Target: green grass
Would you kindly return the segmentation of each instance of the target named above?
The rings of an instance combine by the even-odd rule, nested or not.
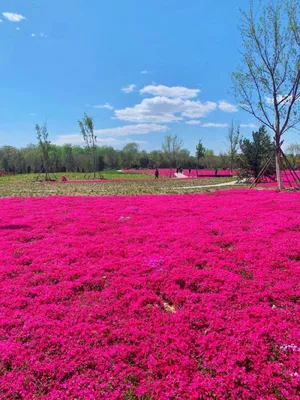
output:
[[[96,179],[99,179],[102,174],[105,179],[111,180],[109,179],[129,179],[127,178],[136,179],[146,178],[150,176],[148,175],[136,173],[125,173],[119,172],[112,170],[107,170],[97,174]],[[15,175],[11,175],[5,176],[0,177],[0,183],[9,182],[35,182],[38,174],[19,174]],[[57,180],[60,181],[62,176],[66,176],[68,180],[83,180],[94,179],[92,174],[87,174],[79,172],[70,172],[66,173],[55,173]],[[43,179],[43,175],[40,175],[39,181]],[[51,173],[51,179],[54,179],[54,175]]]
[[[0,182],[0,197],[10,197],[14,196],[23,197],[39,197],[61,195],[74,196],[72,195],[95,196],[103,196],[110,195],[115,196],[134,195],[188,193],[209,192],[219,190],[217,187],[199,188],[194,186],[210,185],[233,181],[233,178],[209,178],[205,179],[193,180],[158,179],[160,180],[150,179],[146,180],[114,181],[108,180],[104,182],[77,182],[72,183],[64,182],[50,182],[44,183],[25,181],[24,182],[12,181]],[[219,188],[223,190],[232,186]],[[192,189],[182,189],[182,187],[189,187]]]

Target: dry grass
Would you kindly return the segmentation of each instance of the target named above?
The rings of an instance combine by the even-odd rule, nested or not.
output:
[[[93,182],[58,182],[44,183],[22,182],[0,182],[0,197],[38,197],[63,195],[70,196],[103,196],[110,195],[115,196],[156,194],[189,193],[195,193],[218,190],[218,187],[199,188],[189,189],[180,189],[180,187],[187,186],[192,187],[202,185],[210,185],[233,181],[232,178],[208,178],[210,179],[188,180],[139,180],[117,181]],[[219,188],[222,189],[230,188],[231,186]]]

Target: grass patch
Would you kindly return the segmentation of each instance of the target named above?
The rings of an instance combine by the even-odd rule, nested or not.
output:
[[[100,173],[99,174],[96,179],[99,179],[100,175],[103,175],[104,178],[108,180],[117,179],[142,179],[149,178],[150,175],[141,174],[137,173],[124,173],[113,170],[107,170]],[[0,183],[11,182],[18,182],[22,183],[29,182],[35,182],[38,174],[30,173],[32,174],[20,174],[4,176],[0,176]],[[69,180],[84,180],[93,179],[92,174],[88,175],[86,173],[78,172],[69,172],[63,173],[54,173],[58,181],[64,176]],[[52,173],[51,176],[52,179]]]
[[[209,179],[191,180],[186,180],[164,179],[160,180],[150,179],[147,180],[143,179],[117,181],[109,180],[102,182],[51,182],[43,183],[26,181],[22,182],[14,181],[0,182],[0,197],[39,197],[65,195],[68,196],[108,196],[106,195],[114,196],[118,195],[122,196],[131,195],[162,194],[185,193],[198,193],[208,191],[214,191],[220,189],[224,189],[224,187],[195,188],[186,190],[181,188],[182,186],[187,187],[192,187],[202,185],[212,185],[232,181],[232,178],[207,178]]]

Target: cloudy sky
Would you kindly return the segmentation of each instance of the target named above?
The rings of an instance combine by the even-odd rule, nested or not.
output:
[[[240,17],[239,8],[247,7],[247,0],[222,1],[218,0],[150,0],[67,0],[61,1],[25,0],[2,0],[0,4],[0,70],[1,74],[0,119],[0,145],[7,144],[22,146],[36,142],[34,124],[47,121],[52,143],[66,143],[81,144],[77,120],[86,112],[94,117],[99,144],[120,148],[130,141],[136,141],[143,148],[149,150],[160,147],[165,134],[176,134],[182,138],[187,148],[193,152],[198,141],[201,137],[206,147],[219,151],[225,148],[224,139],[228,126],[232,119],[241,124],[244,136],[249,136],[258,123],[251,116],[240,111],[230,90],[231,82],[230,76],[238,64],[240,41],[237,26]],[[286,136],[288,141],[298,140],[298,133],[293,132]]]

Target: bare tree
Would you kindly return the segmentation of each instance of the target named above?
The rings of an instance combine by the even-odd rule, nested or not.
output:
[[[182,140],[177,137],[177,135],[173,136],[167,135],[167,137],[166,135],[162,144],[162,149],[169,164],[170,168],[170,170],[175,166],[178,160],[181,151],[183,147],[183,143]]]
[[[44,172],[45,174],[45,180],[48,181],[50,180],[49,171],[49,167],[50,159],[49,155],[51,142],[48,139],[49,135],[47,127],[47,126],[46,122],[43,126],[39,126],[37,123],[35,127],[37,136],[37,137],[40,149],[42,154],[43,160],[43,167],[36,179],[38,179],[41,173]]]
[[[85,112],[83,119],[78,121],[81,132],[89,155],[90,161],[91,164],[92,162],[92,167],[94,178],[96,175],[97,165],[96,160],[96,156],[97,144],[96,146],[97,139],[96,135],[94,133],[94,125],[93,118],[88,116]]]
[[[231,175],[233,172],[233,170],[235,166],[238,154],[240,140],[241,138],[240,131],[240,127],[237,123],[236,125],[232,119],[231,125],[229,126],[228,133],[226,137],[227,142],[228,146],[227,153],[230,161],[230,165]]]
[[[300,120],[300,92],[299,88],[300,78],[300,0],[273,0],[265,5],[260,4],[260,11],[255,13],[253,0],[250,0],[250,11],[242,11],[242,21],[240,28],[243,44],[242,61],[237,71],[233,75],[235,94],[241,108],[252,115],[273,131],[276,145],[275,159],[276,165],[276,173],[279,190],[283,188],[280,170],[280,164],[282,136],[288,130],[296,127]]]

